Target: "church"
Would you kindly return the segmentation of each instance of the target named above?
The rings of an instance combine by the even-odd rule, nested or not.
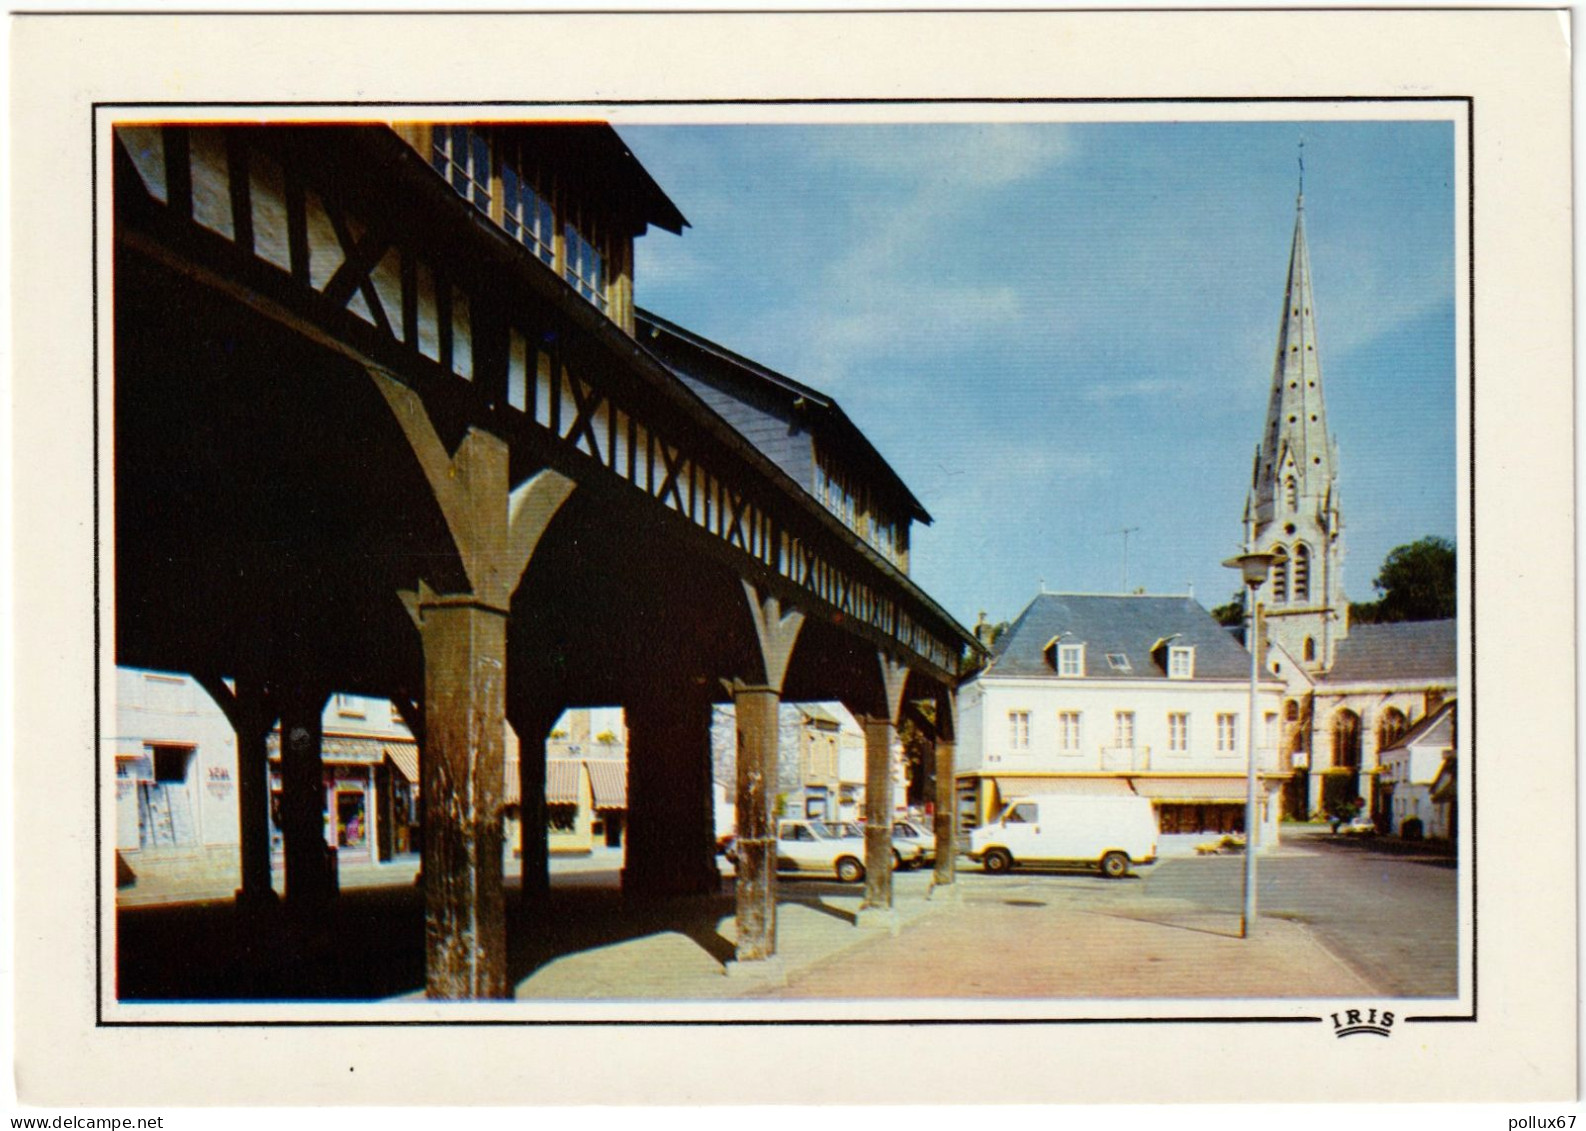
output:
[[[1305,221],[1303,187],[1299,196],[1268,408],[1244,510],[1244,545],[1273,555],[1273,563],[1256,596],[1264,610],[1264,667],[1283,681],[1283,767],[1291,772],[1285,791],[1284,816],[1299,819],[1358,806],[1377,820],[1379,830],[1396,833],[1385,790],[1379,787],[1383,753],[1457,692],[1457,633],[1454,619],[1352,626],[1344,586],[1344,510],[1338,493],[1339,453],[1328,429]]]

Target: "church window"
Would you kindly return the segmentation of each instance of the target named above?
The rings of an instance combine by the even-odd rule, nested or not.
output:
[[[1393,707],[1389,707],[1382,714],[1378,722],[1378,750],[1384,749],[1394,744],[1409,730],[1409,723],[1403,712]]]
[[[1314,662],[1315,658],[1315,643],[1314,638],[1308,637],[1304,640],[1303,651],[1303,657],[1306,662]]]
[[[1296,601],[1304,602],[1310,600],[1310,552],[1308,547],[1302,543],[1295,547],[1293,577],[1293,594]]]
[[[1286,478],[1284,486],[1284,494],[1285,504],[1287,508],[1292,509],[1297,505],[1297,482],[1294,476],[1291,475]]]
[[[1353,769],[1360,767],[1361,757],[1361,729],[1359,715],[1347,709],[1342,709],[1335,716],[1332,731],[1333,767],[1338,768]]]
[[[1296,700],[1290,699],[1285,702],[1284,711],[1285,720],[1291,722],[1297,721],[1299,717],[1299,706]]]
[[[1280,546],[1277,550],[1272,569],[1272,599],[1275,604],[1282,604],[1287,603],[1288,597],[1288,585],[1289,559]]]

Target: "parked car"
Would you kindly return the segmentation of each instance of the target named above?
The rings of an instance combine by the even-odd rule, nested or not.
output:
[[[1337,828],[1337,832],[1342,835],[1353,836],[1374,836],[1378,831],[1374,821],[1369,815],[1361,814]]]
[[[851,837],[834,836],[826,831],[823,822],[804,820],[785,819],[778,822],[776,850],[778,872],[832,874],[845,883],[859,882],[865,877],[863,845]]]
[[[900,831],[900,827],[909,824],[901,821],[894,824],[893,837],[894,870],[907,870],[929,862],[931,858],[928,853],[932,843],[919,840],[917,828],[911,832]],[[822,822],[822,828],[831,835],[842,838],[863,840],[864,834],[862,826],[852,822],[841,821],[833,822]]]
[[[894,821],[893,840],[895,846],[907,846],[914,851],[904,853],[905,867],[910,867],[933,864],[935,857],[935,834],[911,819]]]
[[[990,873],[1004,873],[1021,864],[1095,867],[1107,878],[1125,877],[1132,864],[1150,864],[1156,859],[1158,826],[1150,800],[1141,797],[1073,796],[1051,795],[1010,800],[997,820],[971,831],[966,854]]]

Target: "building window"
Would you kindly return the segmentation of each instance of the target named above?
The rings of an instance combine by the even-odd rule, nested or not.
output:
[[[1285,479],[1284,488],[1284,497],[1286,508],[1291,511],[1297,507],[1297,484],[1294,476],[1290,475]]]
[[[354,718],[365,718],[367,713],[366,704],[361,697],[341,693],[337,693],[334,700],[336,713],[339,717]]]
[[[1179,712],[1168,713],[1168,739],[1169,751],[1183,753],[1188,751],[1188,729],[1189,717],[1187,713]]]
[[[1168,675],[1170,679],[1189,679],[1193,677],[1194,669],[1194,646],[1174,646],[1169,648],[1169,656]]]
[[[579,294],[604,313],[607,309],[605,258],[585,235],[570,222],[565,227],[565,276]]]
[[[1059,646],[1059,676],[1076,677],[1084,675],[1084,646],[1079,644],[1067,644]]]
[[[1309,548],[1302,543],[1295,547],[1293,577],[1293,599],[1298,602],[1308,601],[1310,597],[1309,581],[1310,557]]]
[[[1080,711],[1063,711],[1058,713],[1059,750],[1066,752],[1077,752],[1080,748]]]
[[[1264,716],[1264,731],[1263,746],[1272,749],[1276,749],[1278,744],[1278,716],[1276,712],[1266,712]]]
[[[444,176],[456,192],[486,215],[490,213],[491,191],[490,154],[489,145],[484,135],[468,125],[454,124],[433,127],[431,164]]]
[[[1316,655],[1315,643],[1313,637],[1308,637],[1304,639],[1303,650],[1303,658],[1305,662],[1314,662]]]
[[[554,265],[555,255],[554,240],[555,224],[553,211],[549,200],[538,192],[522,169],[526,163],[521,160],[502,162],[503,225],[508,233],[527,247],[546,264]]]
[[[1029,725],[1030,713],[1026,710],[1008,712],[1009,728],[1009,745],[1011,750],[1027,750],[1029,746]]]
[[[1135,717],[1133,712],[1120,711],[1115,713],[1115,729],[1114,746],[1123,749],[1132,749],[1134,745],[1134,732]]]
[[[1236,753],[1237,715],[1232,713],[1219,713],[1216,718],[1217,728],[1217,744],[1216,748],[1219,753]],[[1269,713],[1267,717],[1269,729],[1275,721],[1276,715]]]
[[[1127,673],[1133,671],[1127,655],[1119,653],[1108,653],[1106,658],[1110,668],[1115,671]]]

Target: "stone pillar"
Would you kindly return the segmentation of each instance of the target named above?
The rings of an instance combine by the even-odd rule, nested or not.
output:
[[[776,953],[776,833],[772,813],[773,794],[777,775],[780,695],[774,688],[743,686],[735,687],[737,832],[734,848],[736,859],[736,960],[740,962],[771,958]]]
[[[548,829],[545,799],[546,759],[545,743],[561,709],[544,696],[531,691],[513,692],[509,681],[508,716],[519,742],[518,779],[522,907],[526,920],[532,917],[549,893]]]
[[[277,900],[272,884],[269,824],[269,775],[266,738],[275,721],[262,687],[239,680],[237,686],[238,715],[236,729],[238,756],[238,797],[241,885],[235,895],[239,906],[272,905]]]
[[[622,883],[625,896],[649,897],[715,893],[719,888],[720,876],[715,863],[715,847],[710,802],[711,777],[710,704],[701,690],[690,687],[627,704],[629,740],[626,846]]]
[[[865,891],[861,909],[865,911],[890,911],[893,906],[893,886],[892,879],[894,855],[892,832],[894,814],[893,765],[892,751],[895,728],[890,719],[868,717],[861,720],[865,735],[866,757]]]
[[[485,606],[473,597],[426,595],[419,608],[425,667],[425,742],[421,749],[422,796],[424,800],[423,862],[426,906],[426,993],[433,999],[508,997],[505,927],[502,886],[502,796],[504,781],[505,661],[506,609]]]
[[[281,825],[284,843],[285,887],[287,904],[294,909],[314,909],[324,904],[332,893],[329,848],[324,834],[326,799],[322,754],[322,717],[325,693],[298,688],[285,696],[281,712],[282,785]]]
[[[935,857],[933,887],[953,886],[956,879],[956,810],[956,785],[954,777],[955,746],[954,741],[937,736],[935,743],[935,786],[934,811]]]

